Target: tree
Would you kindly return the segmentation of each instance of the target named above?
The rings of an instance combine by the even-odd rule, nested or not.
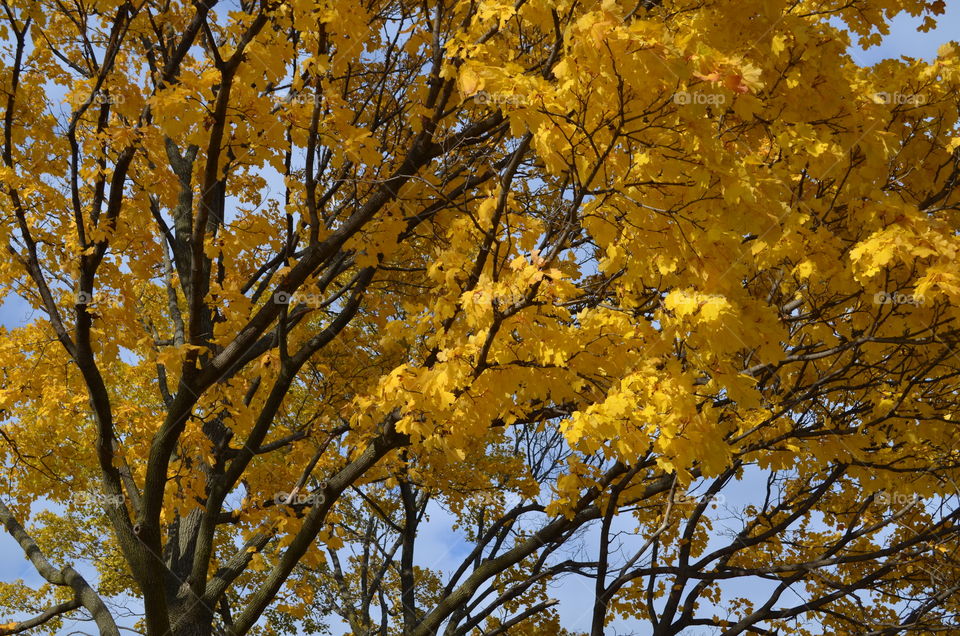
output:
[[[148,636],[320,631],[338,614],[354,634],[563,634],[555,595],[558,582],[585,582],[592,636],[620,618],[652,634],[952,633],[960,629],[957,428],[960,210],[960,51],[947,43],[932,62],[904,58],[864,68],[848,56],[852,36],[874,45],[896,14],[923,15],[929,28],[943,1],[781,0],[546,1],[266,0],[1,0],[2,239],[9,253],[0,270],[3,297],[28,303],[33,317],[3,331],[1,521],[47,584],[3,583],[4,633],[55,631],[65,618],[92,619],[100,634],[117,634],[125,600]],[[417,564],[431,509],[452,515],[465,550],[443,568]]]

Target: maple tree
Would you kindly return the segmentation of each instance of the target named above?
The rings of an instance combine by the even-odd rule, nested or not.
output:
[[[100,634],[119,634],[124,599],[135,599],[136,629],[151,636],[315,632],[338,617],[353,634],[562,634],[557,582],[585,583],[591,635],[622,619],[660,636],[702,628],[718,634],[949,633],[960,629],[957,430],[960,213],[960,47],[946,43],[933,61],[904,58],[863,67],[848,55],[851,45],[876,45],[898,13],[923,16],[929,30],[943,0],[601,0],[242,0],[0,0],[0,54],[2,295],[28,303],[33,317],[1,333],[0,520],[46,583],[0,582],[0,633],[56,632],[65,620],[90,619]],[[430,510],[445,510],[464,549],[431,569],[418,562]]]

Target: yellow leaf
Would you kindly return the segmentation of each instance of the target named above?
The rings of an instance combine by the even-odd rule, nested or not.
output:
[[[483,88],[483,80],[471,66],[464,66],[459,72],[458,80],[462,94],[466,97],[470,97],[478,93]]]

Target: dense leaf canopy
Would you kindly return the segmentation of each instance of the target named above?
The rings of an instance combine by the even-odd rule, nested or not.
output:
[[[29,318],[3,331],[0,343],[0,519],[46,583],[0,582],[0,634],[55,631],[68,620],[90,618],[103,635],[130,624],[150,636],[304,633],[344,623],[352,634],[562,634],[556,585],[587,584],[581,602],[594,636],[612,621],[650,634],[960,634],[957,515],[960,279],[960,47],[945,43],[934,61],[903,58],[865,67],[849,57],[850,46],[876,44],[896,14],[922,16],[928,29],[945,3],[903,0],[0,0],[0,239],[8,252],[0,267],[1,297],[30,306]],[[424,525],[441,510],[463,549],[433,567],[424,566]]]

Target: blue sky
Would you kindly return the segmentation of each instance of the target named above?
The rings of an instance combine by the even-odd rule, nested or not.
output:
[[[857,62],[866,65],[875,63],[883,59],[904,56],[933,60],[936,56],[937,50],[941,44],[960,37],[960,2],[953,1],[947,2],[945,14],[939,17],[937,28],[926,33],[920,33],[916,29],[922,20],[905,15],[900,16],[891,23],[890,35],[886,36],[881,44],[866,51],[854,46],[851,53]]]
[[[940,17],[937,29],[927,33],[920,33],[915,30],[920,20],[903,15],[892,23],[891,32],[880,45],[864,51],[855,46],[850,52],[857,62],[864,65],[873,64],[883,59],[904,56],[933,60],[939,46],[957,36],[960,31],[960,2],[950,2],[945,15]],[[447,557],[460,559],[463,551],[456,538],[449,530],[450,517],[437,509],[424,530],[424,542],[419,548],[421,566],[448,569]],[[567,629],[589,629],[589,603],[584,604],[583,599],[592,597],[592,587],[581,581],[570,579],[554,591],[561,602],[559,609]],[[5,534],[0,534],[0,571],[5,582],[23,578],[30,585],[39,585],[42,581],[33,568],[25,559],[16,543]],[[16,298],[8,298],[0,306],[0,324],[8,328],[23,324],[35,317],[24,302]],[[627,621],[616,621],[610,628],[610,634],[645,633],[643,625],[631,624]],[[89,632],[92,628],[87,624],[72,623],[62,632],[65,634],[77,629]],[[727,495],[728,504],[737,496],[737,490]],[[92,572],[83,571],[91,579],[95,578]],[[585,540],[588,545],[592,536],[589,532]],[[740,488],[743,493],[746,485],[740,484]],[[736,590],[748,594],[749,590]]]

